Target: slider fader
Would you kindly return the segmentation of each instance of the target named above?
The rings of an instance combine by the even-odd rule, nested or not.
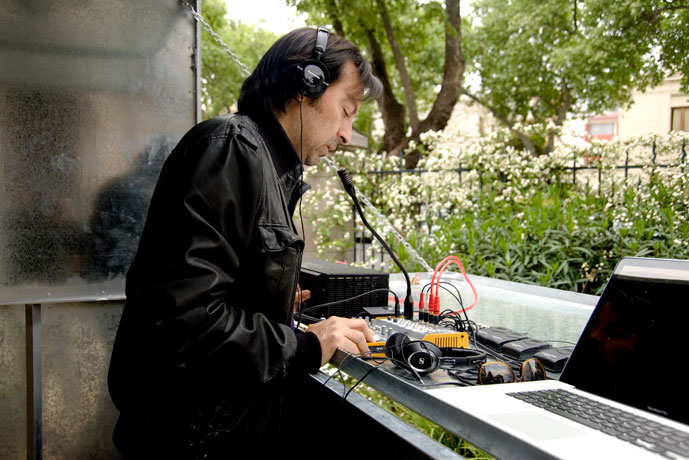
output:
[[[439,347],[468,348],[469,344],[469,335],[465,332],[459,332],[435,325],[420,321],[407,320],[403,318],[393,318],[389,317],[366,321],[374,334],[374,341],[368,343],[369,349],[373,358],[385,358],[385,348],[388,338],[395,333],[404,333],[412,340],[423,340],[431,342]]]

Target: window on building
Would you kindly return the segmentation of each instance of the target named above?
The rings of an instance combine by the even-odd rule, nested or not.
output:
[[[672,131],[684,131],[689,132],[689,107],[677,107],[672,109]]]
[[[588,124],[588,133],[591,135],[615,135],[615,127],[616,123],[613,121],[609,122],[594,122]]]

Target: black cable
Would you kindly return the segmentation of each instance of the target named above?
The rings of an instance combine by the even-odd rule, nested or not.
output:
[[[457,286],[453,283],[443,282],[439,282],[440,287],[443,287],[442,284],[449,284],[456,290],[458,297],[459,298],[456,297],[461,308],[461,312],[463,312],[466,320],[467,324],[469,324],[469,320],[468,315],[463,305],[463,300],[462,302],[461,294]]]
[[[448,374],[449,374],[457,379],[465,386],[472,386],[477,385],[478,382],[476,380],[478,374],[474,375],[468,370],[461,371],[457,370],[447,370]]]
[[[395,300],[396,304],[399,305],[399,299],[397,295],[394,291],[387,288],[380,288],[378,289],[374,289],[357,295],[349,298],[330,302],[308,307],[309,308],[302,309],[302,312],[305,312],[324,307],[338,304],[347,302],[364,296],[383,291],[393,293]]]
[[[460,386],[465,387],[470,385],[461,381],[459,382],[451,381],[447,381],[449,382],[442,382],[424,383],[424,388],[430,388],[442,386],[447,385],[456,386]]]
[[[302,192],[304,185],[303,176],[304,172],[303,159],[303,113],[302,109],[305,92],[302,91],[302,97],[299,104],[300,130],[300,160],[301,166],[299,190],[300,197],[299,198],[299,213],[302,238],[304,242],[304,248],[306,244],[305,235],[305,231],[302,208]],[[301,288],[298,290],[299,300],[297,310],[297,322],[296,329],[301,325],[301,311],[303,302]]]
[[[350,387],[347,392],[343,395],[342,403],[343,405],[346,400],[346,399],[349,395],[359,384],[363,382],[363,380],[375,370],[376,370],[380,367],[380,363],[379,365],[371,367],[367,372]]]
[[[468,325],[470,323],[467,312],[464,308],[463,303],[460,292],[458,288],[454,283],[448,282],[439,282],[437,287],[441,288],[453,297],[457,302],[460,307],[457,311],[460,311],[464,313],[465,319]],[[453,287],[457,295],[455,295],[448,289],[443,285],[447,284]],[[421,292],[424,292],[431,284],[429,281],[422,289]],[[463,330],[462,328],[458,330]]]
[[[305,244],[305,232],[303,218],[301,193],[303,189],[304,184],[303,177],[304,173],[303,156],[303,113],[302,109],[304,97],[305,92],[302,92],[302,97],[300,101],[299,107],[300,125],[300,160],[301,166],[299,191],[300,195],[299,203],[300,221],[303,239]]]
[[[453,296],[458,303],[461,308],[461,310],[464,310],[461,294],[458,288],[454,283],[442,281],[438,283],[438,286],[444,289],[448,292],[451,292],[442,285],[448,285],[452,286],[457,294],[457,297]]]

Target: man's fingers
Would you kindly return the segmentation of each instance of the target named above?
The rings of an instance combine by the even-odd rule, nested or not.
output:
[[[366,335],[361,331],[354,329],[348,329],[345,333],[345,337],[351,342],[358,348],[358,352],[364,353],[369,351],[367,343]]]
[[[370,351],[366,342],[372,341],[374,338],[373,333],[363,319],[346,319],[345,323],[346,329],[344,332],[345,337],[353,343],[358,348],[358,352],[364,353]]]
[[[353,354],[364,353],[369,351],[367,342],[372,341],[374,337],[372,332],[368,327],[365,321],[361,319],[353,319],[337,317],[331,317],[324,321],[309,326],[309,330],[317,335],[321,343],[323,363],[327,362],[332,356],[336,347]]]
[[[347,326],[351,329],[357,330],[362,332],[366,336],[366,340],[371,341],[374,337],[373,333],[366,323],[363,319],[349,319],[343,318],[343,320],[347,322]]]

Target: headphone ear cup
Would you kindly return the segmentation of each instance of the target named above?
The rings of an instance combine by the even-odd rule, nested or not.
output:
[[[408,336],[402,333],[394,333],[386,340],[385,350],[386,357],[390,359],[394,365],[409,370],[404,354],[404,346],[410,342],[410,340]]]
[[[329,71],[322,62],[314,59],[308,59],[298,64],[297,67],[299,74],[301,89],[302,94],[307,97],[316,98],[322,95],[326,90],[330,81]]]
[[[434,344],[430,342],[422,340],[412,341],[405,345],[403,353],[404,357],[404,362],[415,372],[422,376],[424,376],[435,371],[439,367],[440,359],[442,355],[442,351]]]

